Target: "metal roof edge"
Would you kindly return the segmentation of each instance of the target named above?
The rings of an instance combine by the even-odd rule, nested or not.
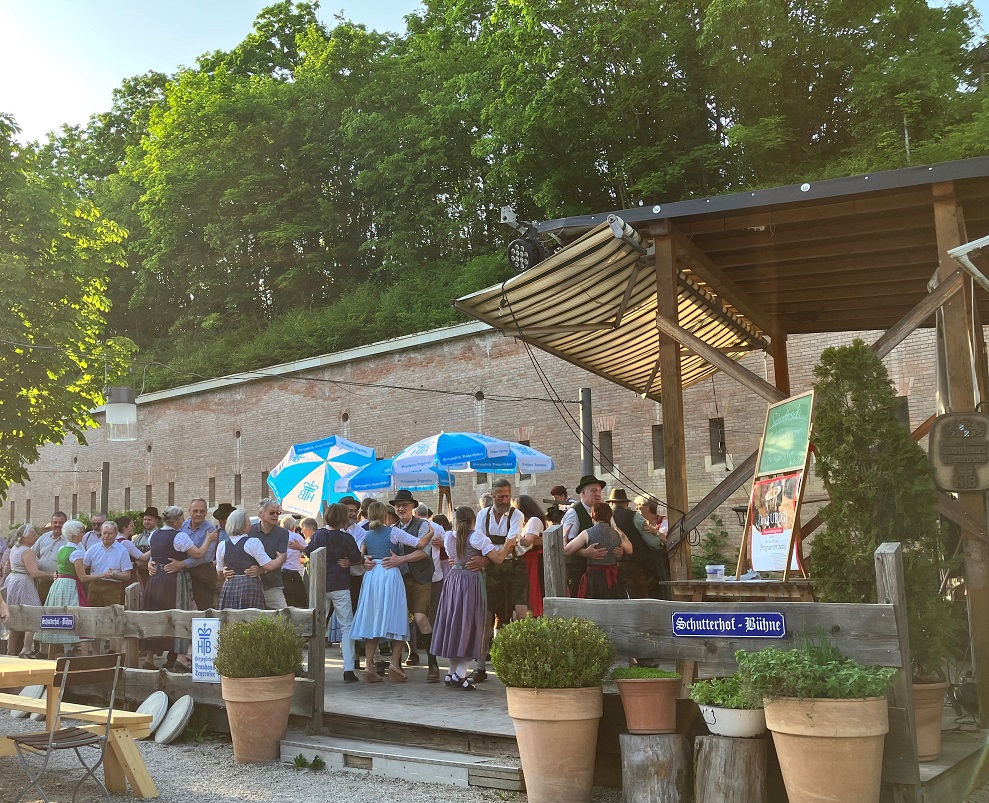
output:
[[[930,183],[970,178],[989,177],[989,156],[914,167],[902,168],[854,176],[808,182],[779,187],[638,207],[624,210],[574,216],[535,223],[538,232],[551,232],[559,229],[593,227],[606,221],[609,215],[614,214],[629,224],[646,223],[651,221],[733,211],[762,206],[778,205],[925,185]]]
[[[458,339],[494,329],[486,323],[473,321],[389,339],[341,351],[244,372],[141,395],[137,399],[137,405],[148,404],[235,386],[265,379],[348,363],[360,359]],[[104,412],[104,407],[100,406],[91,412],[95,413]]]

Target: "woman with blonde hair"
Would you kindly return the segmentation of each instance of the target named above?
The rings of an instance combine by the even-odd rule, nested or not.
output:
[[[405,682],[408,678],[402,667],[402,654],[404,643],[409,637],[408,603],[403,579],[399,567],[404,563],[422,559],[427,556],[423,549],[432,538],[432,530],[424,527],[425,533],[419,540],[395,525],[400,521],[394,508],[379,502],[371,502],[367,510],[369,527],[361,550],[364,556],[366,571],[357,608],[350,631],[350,639],[365,641],[366,663],[363,680],[368,683],[380,682],[381,678],[374,670],[374,657],[380,638],[392,641],[392,659],[386,672],[392,682]],[[397,555],[391,547],[400,543],[412,547],[413,551],[405,555]]]
[[[17,529],[10,542],[9,553],[10,572],[2,586],[8,605],[21,605],[42,606],[34,580],[52,581],[55,575],[42,571],[38,566],[37,559],[31,548],[37,540],[38,534],[32,524],[26,523]],[[8,639],[8,655],[16,654],[22,658],[36,658],[41,656],[34,648],[34,632],[9,630]]]

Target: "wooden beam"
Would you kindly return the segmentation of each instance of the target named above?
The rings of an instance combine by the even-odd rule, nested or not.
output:
[[[307,676],[313,683],[313,693],[311,709],[308,715],[307,732],[311,736],[321,733],[323,725],[324,695],[325,688],[326,602],[326,565],[327,555],[325,547],[320,547],[312,552],[309,558],[308,571],[308,597],[313,624],[312,633],[308,640],[307,663]]]
[[[689,267],[691,271],[725,302],[736,310],[762,331],[772,338],[779,333],[779,328],[775,321],[766,313],[764,308],[751,300],[746,292],[702,251],[698,246],[680,232],[674,231],[673,235],[676,254]]]
[[[613,324],[613,328],[618,328],[621,323],[638,279],[641,264],[637,261],[633,267],[632,273],[628,281],[628,283]]]
[[[791,391],[788,360],[787,343],[787,337],[784,332],[772,338],[771,344],[774,369],[774,375],[776,386],[785,396],[789,396]]]
[[[659,352],[662,389],[662,413],[663,417],[666,497],[669,523],[674,524],[687,512],[689,503],[686,467],[685,428],[679,342],[659,330]],[[678,321],[678,270],[674,239],[670,233],[654,233],[656,281],[657,289],[657,315],[677,325]],[[689,542],[683,538],[679,548],[670,551],[671,579],[690,579],[692,572]]]
[[[936,289],[930,293],[896,324],[885,332],[872,346],[873,351],[882,359],[886,356],[918,327],[927,320],[949,299],[962,288],[964,276],[961,270],[956,270],[940,283]]]
[[[986,529],[985,522],[972,516],[966,508],[956,499],[941,492],[938,497],[938,513],[945,518],[959,526],[965,536],[977,538],[989,542],[989,534]]]
[[[787,394],[764,380],[756,374],[723,354],[719,350],[708,345],[670,320],[661,313],[657,315],[657,325],[661,334],[678,342],[767,401],[774,403],[786,398]],[[666,385],[666,374],[664,370],[663,375],[663,387],[665,393]]]
[[[979,705],[978,724],[983,728],[989,725],[989,633],[984,626],[989,618],[989,546],[984,540],[969,538],[964,540],[964,569],[969,625]],[[973,341],[969,313],[971,306],[971,279],[967,278],[964,295],[955,295],[948,299],[942,308],[942,316],[948,380],[948,407],[953,412],[967,412],[975,409],[976,389],[973,379]],[[958,265],[947,252],[967,242],[963,219],[955,196],[953,181],[932,184],[934,216],[939,260],[938,275],[945,282]],[[980,492],[958,494],[958,501],[972,518],[984,523],[986,514],[985,494]]]

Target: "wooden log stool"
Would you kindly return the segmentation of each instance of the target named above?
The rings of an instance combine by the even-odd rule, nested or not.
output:
[[[766,738],[738,738],[718,736],[700,736],[695,739],[694,750],[694,783],[695,803],[768,803],[767,768],[768,744]]]
[[[691,750],[688,738],[681,734],[638,735],[622,733],[619,738],[621,747],[623,799],[626,803],[677,803],[689,799],[691,784]]]

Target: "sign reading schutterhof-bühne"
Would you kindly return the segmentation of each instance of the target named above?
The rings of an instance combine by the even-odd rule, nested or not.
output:
[[[220,623],[219,618],[193,618],[192,623],[192,681],[201,682],[220,683],[220,677],[214,667],[214,662]]]

